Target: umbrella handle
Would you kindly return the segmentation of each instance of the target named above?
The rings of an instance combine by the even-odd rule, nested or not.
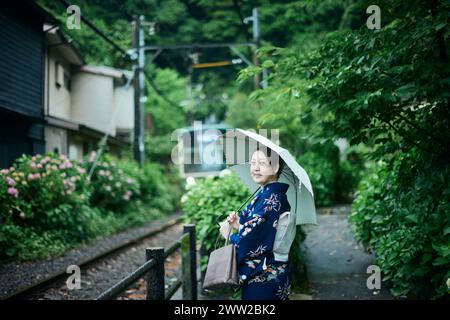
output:
[[[255,194],[259,191],[261,187],[258,187],[253,193],[252,195],[247,198],[239,208],[234,212],[239,213],[244,206],[250,199],[254,197]],[[217,219],[216,223],[220,223],[219,219]]]

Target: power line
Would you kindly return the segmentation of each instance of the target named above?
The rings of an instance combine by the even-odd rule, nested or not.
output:
[[[113,39],[106,34],[97,27],[88,19],[84,16],[85,15],[80,14],[80,19],[84,22],[93,30],[99,35],[106,41],[112,45],[116,50],[120,52],[125,56],[127,55],[127,52],[117,44],[115,43]],[[60,0],[58,1],[68,7],[72,5],[68,2],[69,1],[64,0]]]
[[[241,30],[244,34],[247,42],[251,42],[249,34],[245,24],[244,19],[242,13],[240,9],[239,1],[237,0],[233,0],[233,5],[234,9],[239,17],[241,24]],[[247,53],[250,54],[250,51]]]

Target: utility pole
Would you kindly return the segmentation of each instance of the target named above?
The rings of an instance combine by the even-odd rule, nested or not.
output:
[[[144,49],[145,43],[143,26],[144,22],[144,18],[142,15],[137,19],[133,19],[133,46],[137,55],[137,60],[135,60],[134,85],[135,122],[134,137],[134,159],[142,166],[144,162],[144,139],[145,129],[144,125],[145,117],[145,104],[146,100],[145,91],[145,78],[144,74],[145,60],[145,53]]]
[[[253,8],[252,12],[252,16],[248,17],[244,19],[244,23],[246,24],[252,21],[253,43],[254,41],[253,54],[253,65],[255,66],[259,66],[259,60],[257,56],[256,51],[259,47],[259,21],[258,12],[257,8]],[[254,85],[255,89],[261,88],[260,87],[260,78],[259,74],[256,74],[254,78]]]
[[[254,41],[253,54],[253,66],[259,66],[259,60],[256,51],[260,46],[260,28],[258,10],[257,8],[252,8],[252,16],[248,17],[243,20],[246,25],[250,21],[252,21],[253,43]],[[255,89],[260,89],[260,75],[256,74],[254,78],[254,83]],[[267,86],[267,72],[264,68],[263,73],[263,87],[266,88]]]

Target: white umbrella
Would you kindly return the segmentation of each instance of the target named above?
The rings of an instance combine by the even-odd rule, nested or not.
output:
[[[242,159],[236,164],[229,168],[236,173],[247,187],[253,191],[257,189],[259,185],[254,182],[250,174],[250,165],[249,160],[241,157],[246,154],[250,155],[255,151],[258,143],[263,145],[279,155],[284,160],[285,165],[278,181],[289,184],[287,195],[288,200],[291,206],[291,212],[295,214],[296,220],[296,224],[307,225],[317,225],[316,214],[313,191],[311,183],[307,173],[297,162],[293,156],[285,149],[263,136],[251,131],[239,129],[235,129],[220,136],[223,145],[227,163],[235,163],[235,156]],[[245,143],[248,138],[248,147],[247,149]],[[248,150],[247,154],[244,150]]]

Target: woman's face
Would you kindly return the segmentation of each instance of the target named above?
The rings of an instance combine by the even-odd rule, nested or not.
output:
[[[264,185],[269,182],[277,180],[276,176],[276,172],[279,168],[274,168],[270,163],[270,161],[263,151],[258,150],[253,153],[251,161],[250,171],[252,178],[257,184]]]

